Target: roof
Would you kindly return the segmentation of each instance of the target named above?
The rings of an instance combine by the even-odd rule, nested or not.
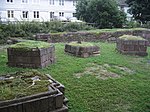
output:
[[[119,5],[122,6],[129,6],[124,2],[127,0],[116,0]]]

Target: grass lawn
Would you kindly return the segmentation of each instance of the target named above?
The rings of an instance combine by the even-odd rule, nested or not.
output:
[[[69,100],[69,111],[72,112],[150,112],[150,55],[143,57],[123,55],[115,51],[115,44],[107,43],[92,43],[100,46],[101,50],[101,55],[96,57],[84,58],[80,58],[71,56],[64,53],[64,44],[60,43],[59,44],[55,44],[57,61],[56,63],[46,68],[42,69],[37,69],[41,72],[50,74],[54,78],[63,84],[66,88],[66,93],[65,91],[66,96]],[[16,71],[29,70],[29,69],[7,67],[6,63],[7,61],[6,50],[0,49],[0,75],[11,73]],[[99,72],[101,72],[101,69],[96,69],[92,68],[91,66],[100,67],[104,65],[110,66],[106,69],[112,73],[116,74],[120,77],[112,77],[104,79],[100,77],[100,78],[97,77]],[[82,74],[90,69],[94,69],[91,73],[91,71],[87,73]],[[78,73],[82,73],[81,77],[77,77],[76,74],[80,74]],[[134,72],[132,73],[128,72],[129,70]],[[150,54],[150,49],[149,47],[148,52]],[[120,67],[125,69],[117,69]],[[3,92],[0,90],[0,94]]]

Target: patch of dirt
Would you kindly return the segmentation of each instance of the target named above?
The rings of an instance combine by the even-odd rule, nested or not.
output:
[[[84,76],[85,75],[92,75],[99,79],[105,80],[109,78],[119,78],[123,75],[128,75],[136,73],[132,70],[126,67],[119,66],[106,64],[100,65],[94,63],[90,63],[86,69],[85,67],[85,71],[81,73],[79,73],[73,74],[78,78],[80,78]],[[119,75],[118,73],[119,71]]]
[[[136,73],[134,71],[126,67],[116,66],[114,66],[115,68],[120,70],[125,73],[130,74]]]

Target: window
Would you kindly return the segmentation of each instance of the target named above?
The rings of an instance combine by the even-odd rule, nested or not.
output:
[[[28,11],[23,11],[22,14],[23,18],[28,18]]]
[[[39,11],[34,11],[34,18],[39,18]]]
[[[50,12],[50,19],[54,18],[54,12]]]
[[[28,0],[22,0],[22,3],[28,3]]]
[[[52,5],[54,5],[54,1],[56,0],[49,0],[49,4]]]
[[[13,0],[7,0],[8,3],[13,3]]]
[[[64,12],[59,12],[59,16],[64,17]]]
[[[77,2],[76,0],[73,0],[73,6],[76,6]]]
[[[14,18],[14,11],[10,10],[8,10],[7,13],[8,18]]]
[[[59,5],[64,5],[64,0],[59,0]]]
[[[73,17],[76,17],[76,13],[73,13]]]
[[[39,0],[33,0],[34,5],[35,4],[39,4]]]

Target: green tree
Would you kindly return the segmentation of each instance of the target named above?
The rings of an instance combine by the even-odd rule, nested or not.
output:
[[[126,19],[126,17],[125,13],[119,10],[117,4],[114,0],[79,0],[76,7],[77,7],[76,12],[77,10],[77,17],[84,20],[85,21],[91,23],[95,23],[98,28],[107,28],[118,27],[122,27],[122,26]]]
[[[150,0],[126,0],[126,3],[129,5],[130,9],[129,8],[129,13],[133,15],[134,19],[143,23],[148,23],[146,22],[150,21]]]

